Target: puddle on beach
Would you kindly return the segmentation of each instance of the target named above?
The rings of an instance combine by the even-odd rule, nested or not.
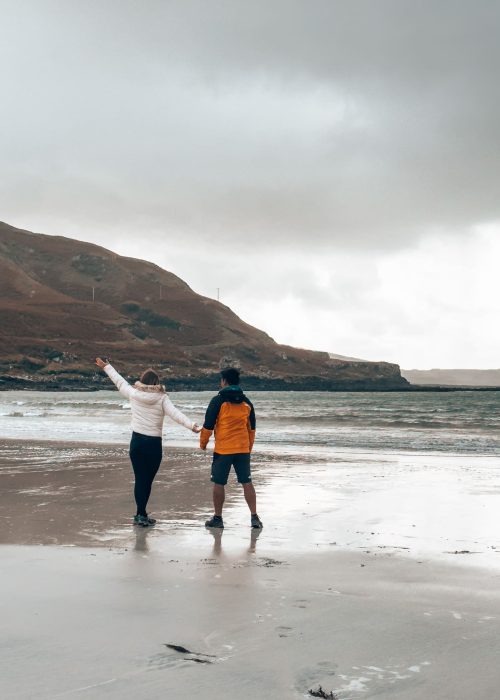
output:
[[[408,455],[375,455],[334,454],[329,458],[319,455],[254,453],[253,460],[259,510],[265,526],[258,547],[267,554],[292,551],[322,552],[349,548],[377,558],[398,555],[418,557],[436,556],[462,562],[500,566],[500,539],[491,534],[500,503],[500,482],[492,457]],[[205,519],[211,514],[210,455],[196,450],[167,446],[150,502],[150,511],[159,522],[145,534],[132,527],[133,503],[133,478],[126,446],[6,441],[0,443],[1,543],[120,547],[167,551],[172,547],[207,547],[213,536],[203,528]],[[253,546],[247,508],[240,489],[232,476],[227,491],[224,515],[226,527],[218,543],[214,541],[214,554]]]

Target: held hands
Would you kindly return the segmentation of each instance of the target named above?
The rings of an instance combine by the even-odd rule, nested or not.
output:
[[[196,422],[193,428],[193,432],[198,433],[200,433],[201,432],[203,428],[199,426]],[[204,446],[201,444],[200,445],[200,449],[204,451],[206,450],[206,443]],[[201,442],[201,440],[199,441]]]
[[[97,357],[95,361],[95,364],[102,369],[103,369],[110,363],[106,361],[105,361],[99,357]]]

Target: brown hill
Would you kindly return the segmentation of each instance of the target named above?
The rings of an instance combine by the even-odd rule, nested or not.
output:
[[[95,355],[107,355],[129,376],[135,375],[146,365],[155,365],[171,387],[212,388],[220,362],[237,361],[245,372],[245,386],[254,388],[341,389],[391,390],[409,388],[396,364],[338,360],[325,353],[302,350],[278,344],[265,333],[245,323],[223,304],[197,294],[182,280],[152,263],[120,256],[99,246],[62,237],[32,233],[0,222],[0,386],[45,386],[50,389],[98,386],[102,380],[91,365]]]

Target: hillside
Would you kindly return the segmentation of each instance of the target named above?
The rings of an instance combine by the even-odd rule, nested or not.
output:
[[[98,388],[104,380],[93,368],[93,357],[106,354],[127,376],[136,376],[144,366],[155,366],[171,388],[212,388],[220,363],[238,362],[245,374],[245,386],[254,388],[301,389],[391,390],[409,388],[397,365],[383,362],[343,361],[325,353],[302,350],[278,344],[265,333],[245,323],[225,305],[197,294],[181,279],[149,262],[120,256],[99,246],[63,237],[27,232],[0,222],[0,387]]]
[[[402,375],[413,384],[418,385],[462,386],[485,387],[500,387],[500,369],[479,370],[475,369],[432,369],[430,370],[402,370]]]

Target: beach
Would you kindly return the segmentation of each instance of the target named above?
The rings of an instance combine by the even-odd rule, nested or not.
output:
[[[233,698],[304,698],[309,689],[334,689],[340,698],[493,698],[497,696],[500,605],[497,576],[467,568],[342,552],[301,556],[283,551],[278,559],[266,556],[267,548],[252,542],[247,530],[246,542],[230,554],[218,541],[208,534],[205,549],[189,550],[173,537],[167,553],[155,552],[150,533],[138,532],[132,550],[35,547],[2,547],[2,586],[3,612],[2,698]],[[179,652],[166,645],[177,645],[192,653]]]
[[[325,444],[317,450],[288,441],[279,445],[271,432],[275,414],[261,420],[264,438],[252,457],[263,532],[252,531],[240,489],[231,476],[224,512],[224,532],[206,531],[204,521],[211,513],[209,473],[211,455],[196,449],[196,439],[166,440],[163,463],[153,489],[149,510],[159,521],[153,529],[138,529],[131,526],[133,481],[125,440],[111,434],[110,442],[75,439],[78,431],[67,430],[66,439],[27,439],[14,435],[0,440],[0,470],[2,642],[0,680],[1,698],[145,698],[189,698],[296,699],[322,688],[340,699],[391,698],[406,700],[468,698],[490,700],[497,696],[500,625],[500,532],[500,481],[495,445],[479,435],[479,450],[412,451],[364,446],[360,427],[360,449]],[[320,422],[313,419],[303,433],[314,434]],[[34,415],[34,422],[44,418],[48,434],[52,418]]]

